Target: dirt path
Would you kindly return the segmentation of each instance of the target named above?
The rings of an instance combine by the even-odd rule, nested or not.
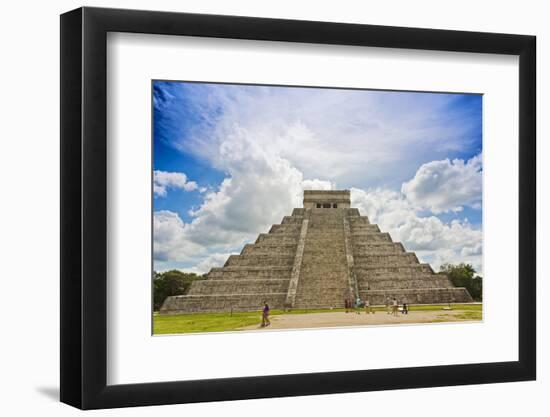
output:
[[[385,312],[376,312],[376,314],[366,314],[362,311],[361,314],[352,313],[338,312],[296,314],[287,314],[271,317],[271,325],[264,330],[290,329],[332,327],[351,326],[406,324],[421,323],[444,322],[469,321],[480,321],[464,317],[465,310],[438,310],[436,311],[411,311],[407,316],[400,313],[396,316],[390,315]],[[259,324],[242,328],[238,330],[251,330],[260,328]]]

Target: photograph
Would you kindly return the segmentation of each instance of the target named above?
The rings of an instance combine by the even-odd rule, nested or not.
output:
[[[483,321],[483,95],[475,92],[443,92],[383,90],[333,87],[268,85],[172,80],[151,80],[153,168],[151,174],[152,202],[152,311],[153,335],[356,327],[402,325]]]

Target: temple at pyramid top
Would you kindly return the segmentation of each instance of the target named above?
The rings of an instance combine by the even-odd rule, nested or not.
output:
[[[350,208],[351,204],[350,197],[350,190],[304,190],[303,207],[307,209],[314,208]]]
[[[369,301],[371,305],[384,304],[391,296],[409,304],[425,304],[459,302],[471,302],[472,298],[466,289],[455,287],[446,275],[434,273],[429,264],[420,262],[415,253],[407,251],[403,244],[393,241],[389,233],[381,231],[377,224],[373,224],[355,208],[351,208],[349,190],[305,190],[302,208],[296,208],[278,224],[273,225],[267,233],[260,233],[255,242],[246,244],[238,255],[229,255],[223,267],[212,268],[204,280],[194,281],[187,294],[167,297],[160,311],[161,314],[218,311],[256,311],[267,301],[272,308],[283,309],[330,309],[343,307],[345,300],[360,298]]]

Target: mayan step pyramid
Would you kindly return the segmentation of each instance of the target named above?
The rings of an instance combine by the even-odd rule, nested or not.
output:
[[[447,276],[435,273],[429,264],[420,263],[415,253],[407,252],[401,243],[393,242],[390,234],[382,232],[355,208],[350,208],[350,194],[349,190],[337,191],[311,191],[304,191],[303,208],[295,208],[291,216],[284,217],[281,224],[273,225],[268,234],[260,234],[255,243],[245,245],[240,255],[230,255],[223,267],[210,269],[206,280],[193,282],[187,295],[167,297],[160,311],[163,315],[196,312],[237,311],[259,310],[265,301],[273,308],[282,309],[343,308],[345,298],[368,300],[373,305],[384,304],[388,296],[412,304],[427,304],[457,302],[473,302],[467,289],[454,287]]]

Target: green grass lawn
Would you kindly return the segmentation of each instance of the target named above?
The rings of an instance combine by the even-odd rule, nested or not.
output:
[[[173,334],[229,331],[237,330],[243,327],[259,324],[261,320],[261,311],[256,312],[216,313],[203,313],[172,315],[161,315],[154,313],[153,320],[154,334]],[[452,309],[465,311],[456,317],[458,317],[464,320],[481,320],[482,316],[482,304],[452,304]],[[337,312],[343,312],[344,309],[314,309],[310,310],[294,310],[290,311],[276,310],[271,310],[270,315],[273,316],[285,314],[303,314]],[[410,311],[435,311],[443,309],[444,305],[414,305],[409,308]],[[377,311],[385,311],[385,307],[372,307]]]

